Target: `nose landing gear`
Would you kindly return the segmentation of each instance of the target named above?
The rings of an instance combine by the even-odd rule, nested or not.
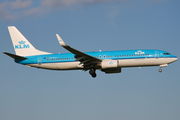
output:
[[[89,74],[94,78],[98,75],[95,73],[96,69],[95,68],[91,68],[93,69],[90,69]]]
[[[169,65],[167,64],[163,64],[159,66],[159,70],[158,70],[161,74],[162,70],[161,68],[163,67],[167,67]]]

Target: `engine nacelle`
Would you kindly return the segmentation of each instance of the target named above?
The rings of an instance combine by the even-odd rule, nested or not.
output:
[[[105,72],[106,73],[120,73],[121,71],[121,67],[120,69],[118,60],[103,60],[100,65],[101,67],[101,71]]]
[[[119,64],[118,60],[103,60],[100,65],[101,67],[101,69],[107,69],[112,68],[116,68],[120,65]]]

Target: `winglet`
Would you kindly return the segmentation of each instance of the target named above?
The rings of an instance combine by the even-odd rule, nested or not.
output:
[[[56,35],[58,40],[61,46],[67,46],[60,36],[57,34]]]

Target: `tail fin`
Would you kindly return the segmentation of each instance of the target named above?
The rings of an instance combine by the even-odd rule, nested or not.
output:
[[[22,56],[26,56],[39,55],[47,54],[51,54],[51,53],[40,51],[35,48],[27,39],[23,36],[15,26],[8,26],[8,28],[11,38],[15,51],[16,55]]]

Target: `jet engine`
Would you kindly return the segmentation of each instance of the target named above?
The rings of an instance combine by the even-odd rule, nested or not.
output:
[[[118,60],[104,60],[100,63],[101,69],[115,68],[116,68],[120,65],[119,64]]]
[[[102,71],[106,73],[120,73],[121,71],[121,67],[119,67],[119,63],[118,60],[103,60],[100,64],[101,68],[101,72]]]

